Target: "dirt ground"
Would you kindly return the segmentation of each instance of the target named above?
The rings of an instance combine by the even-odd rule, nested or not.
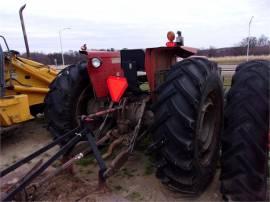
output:
[[[184,195],[170,191],[157,180],[154,174],[154,169],[148,156],[144,155],[142,151],[136,151],[123,168],[107,181],[108,190],[97,190],[98,182],[98,167],[92,157],[87,157],[74,165],[74,175],[66,172],[55,177],[50,181],[42,185],[36,193],[34,200],[39,201],[222,201],[219,191],[219,170],[217,173],[214,180],[204,193],[197,197],[192,198],[188,198]],[[42,117],[26,123],[13,134],[1,139],[0,166],[1,170],[14,162],[51,141],[51,136],[46,129],[46,124]],[[41,158],[46,159],[52,155],[57,148],[44,154]],[[24,169],[27,169],[35,164],[35,160],[26,165]],[[56,162],[50,169],[56,166]]]

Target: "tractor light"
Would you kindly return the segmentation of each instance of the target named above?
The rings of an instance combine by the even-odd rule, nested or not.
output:
[[[175,38],[175,35],[173,31],[169,31],[167,34],[167,39],[170,41],[168,42],[173,42]]]
[[[175,36],[174,32],[170,31],[167,33],[167,39],[169,40],[166,44],[167,47],[174,47],[177,45],[175,44],[177,43],[173,42],[175,38]]]
[[[98,58],[92,58],[91,61],[93,67],[95,68],[99,68],[100,67],[102,63],[100,59]]]

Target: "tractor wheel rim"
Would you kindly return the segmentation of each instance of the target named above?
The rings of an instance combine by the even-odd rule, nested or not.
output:
[[[79,96],[78,100],[76,104],[75,112],[76,118],[76,124],[79,125],[80,119],[80,115],[85,115],[97,112],[99,109],[100,108],[95,108],[99,105],[100,101],[97,101],[93,95],[90,91],[92,90],[90,85],[86,87]],[[101,118],[94,121],[91,124],[92,127],[91,127],[95,134],[95,130],[99,128],[102,123],[102,118]],[[89,106],[91,106],[96,109],[89,109],[92,107]]]
[[[215,152],[214,146],[215,147],[217,139],[216,128],[216,126],[219,120],[218,119],[218,109],[217,102],[215,94],[210,93],[207,98],[203,105],[201,112],[201,117],[199,121],[200,125],[199,131],[198,146],[198,151],[199,161],[202,166],[208,166]]]
[[[79,96],[77,103],[76,102],[75,112],[77,124],[79,124],[79,116],[85,114],[86,114],[86,112],[87,106],[86,106],[90,99],[91,99],[91,95],[89,95],[89,99],[87,99],[88,95],[87,97],[87,91],[89,90],[89,86],[87,86],[81,93]],[[85,106],[81,106],[84,104],[85,100],[86,98],[87,100],[85,104],[86,104]],[[82,107],[85,107],[85,110],[82,109]]]

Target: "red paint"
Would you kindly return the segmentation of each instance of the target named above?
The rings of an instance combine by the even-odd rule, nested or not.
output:
[[[125,77],[111,76],[109,76],[107,80],[107,84],[111,98],[113,102],[119,102],[121,98],[126,90],[128,86],[128,85],[127,81]]]
[[[108,77],[112,76],[116,76],[125,77],[121,66],[120,52],[100,51],[91,51],[87,53],[88,57],[88,66],[87,68],[91,83],[95,92],[95,96],[98,98],[105,97],[109,95],[108,87],[107,82]],[[188,47],[182,46],[176,46],[172,47],[162,47],[150,48],[146,49],[145,54],[145,70],[147,74],[147,78],[152,92],[157,88],[155,78],[156,73],[162,70],[168,70],[173,63],[171,60],[176,55],[180,57],[185,58],[195,54],[196,53],[196,49]],[[94,68],[91,63],[91,58],[99,58],[103,64],[98,68]]]
[[[180,57],[185,58],[189,57],[193,55],[197,52],[197,49],[192,48],[183,46],[177,46],[173,47],[165,47],[147,48],[145,52],[145,69],[147,76],[147,77],[151,92],[155,91],[157,86],[156,85],[155,77],[156,75],[159,71],[169,69],[172,64],[174,64],[169,60],[172,59],[176,55]],[[170,57],[168,53],[172,53]]]
[[[124,75],[121,67],[120,54],[120,52],[99,51],[91,51],[89,52],[88,53],[88,68],[87,68],[91,83],[95,92],[96,97],[99,98],[104,97],[108,95],[107,78],[110,76],[116,76],[118,73],[119,77]],[[91,58],[98,58],[102,61],[102,65],[98,68],[94,68],[91,63]]]
[[[175,47],[176,45],[176,43],[174,42],[167,42],[166,45],[168,47]]]

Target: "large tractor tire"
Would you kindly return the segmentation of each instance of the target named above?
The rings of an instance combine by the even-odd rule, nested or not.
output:
[[[157,166],[156,176],[160,179],[163,184],[167,185],[169,189],[176,191],[193,195],[197,195],[201,193],[211,181],[214,176],[219,156],[220,140],[220,135],[222,131],[223,119],[223,92],[222,83],[218,71],[217,65],[204,58],[196,57],[183,60],[173,65],[167,76],[166,80],[157,90],[157,101],[153,108],[155,115],[155,128],[153,132],[153,139],[154,141],[153,148],[156,152]]]
[[[222,138],[221,178],[221,190],[225,200],[242,201],[265,201],[267,196],[267,172],[269,172],[267,166],[268,150],[267,145],[268,141],[269,121],[269,96],[270,88],[269,84],[270,72],[270,61],[255,60],[241,64],[237,67],[235,75],[233,76],[232,85],[227,97],[227,104],[225,110],[224,129],[224,134]]]
[[[45,99],[45,117],[48,122],[48,128],[55,138],[59,137],[70,130],[75,128],[78,124],[78,116],[82,114],[86,114],[89,107],[89,101],[94,97],[91,85],[89,79],[86,66],[86,62],[81,62],[77,64],[69,66],[62,70],[55,79],[50,85],[50,90]]]

